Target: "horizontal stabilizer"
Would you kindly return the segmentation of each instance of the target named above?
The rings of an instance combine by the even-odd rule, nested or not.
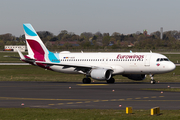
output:
[[[5,55],[3,57],[15,58],[20,59],[20,57],[11,56]]]
[[[18,50],[20,49],[15,49],[17,50],[19,55],[21,59],[21,60],[25,60],[25,58],[23,54]]]

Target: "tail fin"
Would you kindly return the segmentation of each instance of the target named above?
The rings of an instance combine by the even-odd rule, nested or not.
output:
[[[24,31],[27,45],[28,51],[28,56],[33,59],[36,59],[38,61],[44,61],[48,60],[45,58],[48,58],[49,51],[48,50],[45,46],[41,39],[40,39],[38,35],[34,29],[31,24],[23,24]]]

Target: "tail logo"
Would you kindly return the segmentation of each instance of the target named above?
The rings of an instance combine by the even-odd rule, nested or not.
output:
[[[32,24],[23,24],[24,29],[26,33],[30,36],[37,36],[36,32],[35,31],[31,25]]]
[[[32,58],[37,60],[38,61],[42,61],[51,60],[49,61],[54,62],[59,63],[60,62],[59,58],[59,54],[53,53],[48,50],[42,41],[39,37],[35,30],[34,29],[31,24],[27,23],[29,24],[23,24],[26,39],[27,43],[29,56],[30,54]]]

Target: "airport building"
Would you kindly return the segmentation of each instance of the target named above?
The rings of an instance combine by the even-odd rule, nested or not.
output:
[[[3,52],[4,51],[12,51],[16,52],[18,48],[21,52],[23,52],[27,51],[27,46],[25,45],[5,45],[4,48]]]

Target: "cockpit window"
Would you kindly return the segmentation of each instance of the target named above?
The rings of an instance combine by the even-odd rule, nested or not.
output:
[[[169,59],[165,58],[164,57],[164,61],[169,61]]]
[[[167,58],[158,58],[157,61],[169,61],[169,59]]]

